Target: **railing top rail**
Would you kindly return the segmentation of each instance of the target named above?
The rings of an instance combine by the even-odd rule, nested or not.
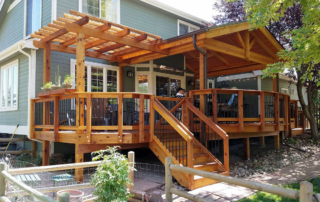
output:
[[[101,162],[102,161],[93,161],[93,162],[75,163],[69,164],[55,165],[49,166],[33,167],[23,168],[13,169],[9,169],[8,172],[9,174],[13,175],[30,173],[43,172],[54,171],[72,169],[81,168],[94,167],[98,166]]]
[[[250,188],[250,189],[262,191],[274,194],[281,196],[290,198],[295,199],[299,199],[300,195],[299,191],[273,186],[247,180],[235,178],[218,174],[189,168],[175,165],[171,163],[170,168],[170,169],[181,172],[187,173],[192,175],[196,175],[215,180],[244,187]]]
[[[155,96],[156,99],[159,100],[174,101],[180,101],[184,99],[182,98],[168,97]]]

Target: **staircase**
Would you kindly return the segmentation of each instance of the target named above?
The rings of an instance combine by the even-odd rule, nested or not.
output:
[[[219,127],[215,128],[215,124],[204,115],[189,102],[190,101],[185,100],[181,102],[170,111],[169,111],[159,102],[155,99],[152,104],[155,111],[159,113],[160,117],[160,121],[157,122],[154,127],[154,134],[152,135],[152,140],[149,147],[152,150],[162,163],[165,163],[165,157],[170,156],[174,164],[189,167],[200,170],[217,173],[223,175],[229,175],[228,157],[229,159],[228,146],[224,149],[224,164],[213,155],[208,149],[218,149],[212,147],[207,149],[208,143],[207,141],[202,145],[195,136],[188,128],[192,128],[189,123],[194,118],[186,117],[181,123],[174,115],[174,111],[181,110],[181,106],[186,111],[182,111],[182,118],[186,115],[185,113],[189,114],[194,113],[200,115],[201,123],[206,124],[206,127],[210,127],[214,130],[221,130]],[[183,186],[191,190],[216,183],[217,181],[197,176],[193,176],[185,173],[177,172],[173,172],[173,175],[178,182]],[[228,141],[228,136],[222,131],[218,131],[225,136],[223,140],[224,142]],[[197,134],[201,136],[204,134]],[[229,145],[224,143],[223,145]]]

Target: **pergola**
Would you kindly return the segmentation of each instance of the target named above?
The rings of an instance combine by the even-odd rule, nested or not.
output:
[[[204,76],[206,73],[208,77],[232,74],[264,69],[267,64],[280,61],[276,54],[282,48],[270,33],[264,28],[249,31],[250,27],[249,22],[244,22],[200,29],[194,32],[169,39],[163,40],[159,36],[128,27],[75,11],[70,10],[70,14],[64,14],[64,16],[30,35],[41,40],[34,40],[34,46],[39,48],[44,49],[44,82],[50,81],[50,50],[55,51],[76,54],[77,66],[77,91],[84,92],[85,74],[85,57],[97,58],[119,63],[120,75],[120,92],[123,88],[122,67],[152,60],[178,54],[183,54],[186,59],[186,67],[190,69],[200,81],[200,89],[203,89],[205,85]],[[196,45],[203,49],[207,54],[208,61],[207,72],[204,71],[203,55],[196,50],[193,44],[193,35],[196,35]]]

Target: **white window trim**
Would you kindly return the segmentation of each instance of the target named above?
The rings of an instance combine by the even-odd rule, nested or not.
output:
[[[190,27],[192,27],[196,29],[197,30],[201,28],[198,26],[196,26],[190,23],[183,21],[179,19],[178,18],[177,28],[178,32],[177,33],[178,37],[180,34],[180,26],[178,25],[183,24],[188,26],[188,32],[190,32]]]
[[[121,20],[120,15],[120,1],[122,0],[117,0],[117,22],[115,22],[119,24],[121,23],[120,18]],[[78,7],[79,5],[78,10],[78,11],[82,13],[82,0],[78,0]],[[100,16],[101,14],[101,10],[99,10]]]
[[[23,32],[24,39],[28,39],[32,37],[30,35],[26,35],[27,25],[27,0],[24,0],[24,34]],[[42,26],[42,0],[40,2],[40,29]]]
[[[8,9],[7,13],[8,13],[19,4],[22,0],[14,0],[16,1],[12,2]]]
[[[18,92],[17,93],[17,105],[15,106],[6,107],[2,107],[2,83],[2,79],[1,79],[0,86],[0,96],[1,100],[0,107],[0,112],[12,111],[16,111],[18,110],[19,98],[19,60],[17,59],[5,65],[0,68],[1,72],[1,77],[2,78],[2,73],[4,69],[7,69],[14,66],[17,66],[18,71],[17,78],[18,82],[17,83]],[[12,71],[12,81],[14,80],[14,76]],[[13,92],[11,95],[11,100],[13,100]],[[6,94],[6,91],[5,92]]]
[[[52,5],[51,9],[52,7],[51,14],[51,22],[53,22],[53,20],[57,20],[57,0],[52,0],[52,4],[51,7]]]

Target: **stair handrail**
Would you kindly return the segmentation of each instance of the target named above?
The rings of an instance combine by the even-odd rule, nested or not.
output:
[[[185,103],[186,106],[196,115],[203,121],[213,130],[221,137],[225,140],[229,138],[227,133],[216,124],[213,122],[198,109],[193,105],[190,101],[186,100]]]
[[[185,102],[186,98],[183,98],[178,104],[173,107],[170,111],[171,114],[174,112]],[[165,118],[161,118],[157,124],[159,125],[159,124],[163,123],[164,119]],[[158,101],[159,101],[156,97],[154,98]],[[161,104],[160,101],[159,103]]]
[[[153,107],[168,123],[183,137],[186,141],[190,141],[193,139],[193,135],[191,131],[182,124],[172,113],[168,110],[156,99],[155,99],[152,101]]]

